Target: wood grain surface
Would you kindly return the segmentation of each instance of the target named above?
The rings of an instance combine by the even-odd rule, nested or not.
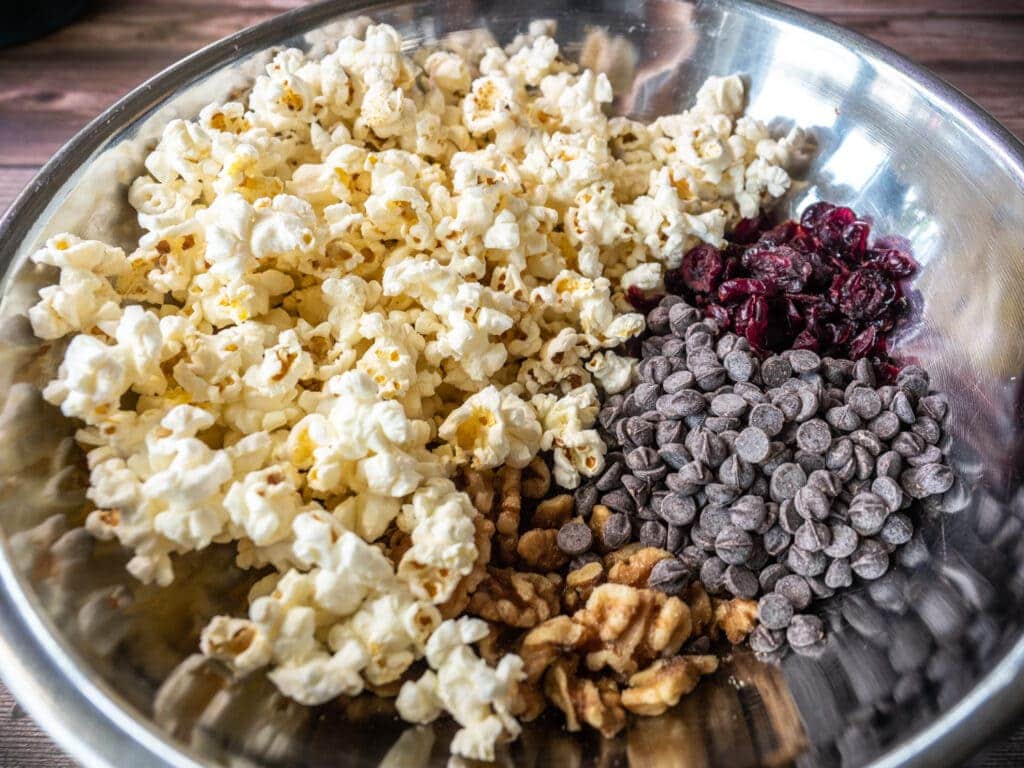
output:
[[[0,51],[0,212],[4,211],[42,163],[83,125],[140,82],[203,45],[302,3],[297,0],[95,0],[79,20],[46,38]],[[822,15],[893,48],[935,72],[982,105],[1018,136],[1024,136],[1024,0],[794,0],[791,4]],[[73,766],[0,687],[0,768],[62,768]],[[1024,729],[978,758],[973,764],[979,768],[1024,765]]]

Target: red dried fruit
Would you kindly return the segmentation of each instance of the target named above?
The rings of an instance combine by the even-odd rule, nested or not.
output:
[[[701,244],[692,249],[684,255],[680,268],[683,281],[689,289],[696,292],[709,293],[717,287],[718,281],[723,271],[723,263],[721,253],[711,245]]]
[[[880,249],[876,248],[868,251],[862,262],[862,266],[879,270],[896,279],[903,279],[909,277],[916,271],[917,265],[909,255],[899,250],[886,248]]]
[[[737,224],[728,237],[731,242],[743,245],[751,244],[757,240],[761,232],[765,230],[768,226],[767,220],[763,212],[756,217],[742,219]]]
[[[801,216],[800,222],[803,227],[813,229],[820,223],[824,216],[834,210],[836,206],[827,202],[818,202],[807,207]]]
[[[760,296],[752,296],[741,304],[733,319],[734,331],[738,334],[744,335],[752,346],[756,349],[765,349],[765,343],[767,331],[769,311],[766,299]]]
[[[771,292],[771,287],[762,280],[747,278],[737,278],[723,282],[719,287],[717,293],[720,302],[733,302],[753,295],[764,296]]]
[[[744,254],[742,262],[752,277],[771,282],[784,292],[793,293],[801,291],[815,269],[806,255],[787,245],[779,245],[771,248],[751,248]]]
[[[896,288],[888,277],[878,271],[870,269],[860,269],[853,272],[840,284],[836,303],[841,311],[848,317],[860,320],[871,320],[884,314],[890,307],[897,296]]]
[[[720,329],[727,330],[731,327],[732,320],[731,315],[728,309],[720,304],[711,303],[705,307],[705,315],[710,318],[714,319],[718,324]]]
[[[653,293],[649,295],[636,285],[627,287],[626,297],[630,304],[639,312],[646,314],[657,306],[664,294],[657,293]]]
[[[849,259],[855,263],[861,262],[864,257],[867,250],[868,240],[870,233],[870,225],[861,220],[857,220],[846,226],[842,233],[842,237],[845,244],[846,254]]]

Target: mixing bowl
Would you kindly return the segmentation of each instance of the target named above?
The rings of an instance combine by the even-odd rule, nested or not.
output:
[[[48,236],[63,229],[125,245],[137,234],[125,191],[164,123],[245,86],[281,44],[322,50],[365,15],[395,25],[412,45],[437,45],[454,33],[486,26],[505,43],[535,18],[555,19],[566,51],[609,69],[619,93],[614,109],[644,118],[683,109],[706,76],[742,72],[750,86],[749,112],[782,130],[790,121],[810,128],[818,145],[785,205],[791,214],[819,198],[845,204],[874,219],[876,232],[902,233],[922,266],[912,293],[918,316],[896,339],[896,354],[927,366],[952,400],[950,456],[962,479],[928,516],[891,577],[873,588],[856,590],[826,610],[831,639],[820,658],[789,657],[781,667],[764,666],[742,652],[673,712],[635,724],[615,741],[566,734],[555,717],[534,723],[500,761],[527,765],[744,766],[767,765],[956,765],[1016,715],[1024,694],[1024,540],[1024,495],[1018,493],[1021,439],[1019,374],[1024,362],[1024,147],[963,96],[893,53],[849,32],[781,6],[736,0],[521,0],[512,6],[489,0],[420,0],[369,5],[333,1],[296,10],[206,48],[144,84],[83,130],[43,170],[0,223],[0,258],[6,270],[0,314],[0,480],[5,490],[0,500],[0,671],[20,702],[67,751],[88,766],[288,766],[444,764],[451,726],[408,728],[372,697],[309,710],[282,698],[260,674],[234,681],[223,667],[195,656],[197,632],[218,609],[240,612],[249,577],[233,568],[227,549],[182,558],[173,589],[145,588],[127,576],[119,547],[94,540],[82,530],[85,476],[70,425],[40,399],[38,389],[55,371],[62,347],[33,339],[24,312],[50,274],[25,258]]]

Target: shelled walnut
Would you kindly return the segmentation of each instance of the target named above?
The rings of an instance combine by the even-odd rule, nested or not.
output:
[[[548,576],[493,567],[487,569],[487,573],[469,602],[468,612],[475,616],[514,627],[531,628],[559,613],[563,579],[554,574]]]

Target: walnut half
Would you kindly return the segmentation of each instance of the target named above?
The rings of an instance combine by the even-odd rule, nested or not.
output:
[[[581,721],[597,730],[606,738],[613,738],[626,725],[626,715],[621,705],[617,686],[610,680],[595,681],[577,677],[575,673],[578,660],[561,659],[552,666],[545,675],[544,687],[546,695],[565,715],[567,731],[573,732],[581,730]]]
[[[629,687],[622,692],[621,699],[622,706],[634,713],[646,716],[655,716],[663,714],[667,709],[676,705],[683,696],[693,691],[702,676],[713,673],[718,667],[718,658],[709,654],[695,656],[678,656],[668,659],[659,659],[647,668],[631,676],[629,680]]]
[[[531,628],[559,613],[561,581],[556,575],[547,576],[533,573],[520,573],[512,569],[487,568],[487,575],[469,601],[469,613],[487,620],[521,628]]]

